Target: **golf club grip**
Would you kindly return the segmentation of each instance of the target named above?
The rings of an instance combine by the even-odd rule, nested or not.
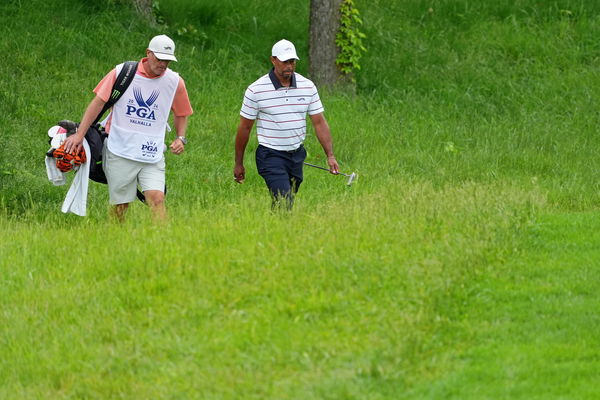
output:
[[[304,164],[312,167],[324,170],[330,172],[330,170],[326,168],[312,164],[304,162]],[[341,175],[344,176],[349,177],[352,176],[341,172],[338,172],[337,175]]]

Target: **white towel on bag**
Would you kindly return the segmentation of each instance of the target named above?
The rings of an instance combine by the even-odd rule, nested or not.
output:
[[[89,183],[89,172],[91,156],[89,146],[85,137],[82,144],[83,144],[87,162],[81,164],[75,176],[60,210],[64,213],[70,212],[80,216],[86,216],[88,187]]]
[[[45,162],[48,179],[56,186],[64,185],[66,182],[66,177],[65,173],[61,172],[56,166],[56,158],[45,156]]]

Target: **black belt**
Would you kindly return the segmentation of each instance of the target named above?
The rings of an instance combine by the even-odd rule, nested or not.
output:
[[[275,149],[262,145],[259,144],[259,147],[261,147],[278,152],[287,153],[291,154],[296,153],[304,149],[303,144],[302,144],[297,148],[293,150],[279,150]]]
[[[300,145],[297,149],[291,150],[281,150],[287,153],[295,153],[301,151],[303,149],[303,145]]]

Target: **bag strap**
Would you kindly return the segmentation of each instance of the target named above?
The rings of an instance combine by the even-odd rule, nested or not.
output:
[[[113,106],[121,97],[127,89],[132,81],[134,77],[137,70],[138,65],[139,61],[128,61],[124,63],[112,89],[111,95],[109,99],[106,103],[103,108],[94,121],[91,125],[92,126],[96,125],[105,112]]]

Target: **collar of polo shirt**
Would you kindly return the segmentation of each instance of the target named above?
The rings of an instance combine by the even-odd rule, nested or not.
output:
[[[283,86],[275,75],[274,68],[272,68],[269,73],[269,77],[273,85],[276,90],[282,87],[284,87]],[[297,88],[296,84],[295,73],[291,75],[291,82],[289,87],[292,88]]]

